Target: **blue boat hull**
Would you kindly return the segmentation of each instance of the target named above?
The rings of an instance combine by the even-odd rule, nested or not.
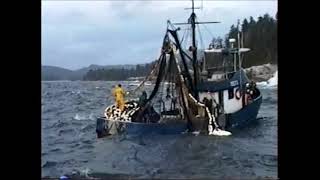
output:
[[[173,123],[167,124],[161,123],[163,124],[157,123],[152,123],[148,124],[142,123],[127,123],[126,126],[126,132],[129,134],[147,134],[151,133],[160,134],[180,134],[186,131],[187,129],[187,124],[183,122],[179,123]]]
[[[244,127],[253,122],[257,120],[257,116],[262,102],[262,95],[259,95],[254,101],[237,112],[231,114],[227,114],[226,119],[227,122],[226,127],[227,130],[230,130],[234,128],[240,128]]]
[[[163,123],[142,123],[134,122],[114,121],[110,121],[103,117],[97,119],[97,124],[96,131],[99,138],[108,135],[116,133],[110,133],[111,125],[115,129],[117,133],[124,133],[134,135],[147,134],[151,133],[160,134],[180,134],[188,130],[186,121],[165,124]],[[247,126],[250,123],[256,120],[262,101],[262,96],[260,95],[251,103],[237,112],[230,114],[226,114],[226,121],[227,121],[225,129],[227,130],[231,130],[235,128],[239,128]],[[205,127],[203,124],[198,127]]]
[[[142,123],[134,122],[114,121],[108,120],[103,117],[97,119],[97,125],[96,130],[98,137],[98,138],[103,137],[107,135],[125,133],[131,135],[135,135],[150,134],[154,133],[155,134],[163,134],[161,135],[170,134],[180,134],[186,131],[187,129],[187,125],[185,122],[167,123],[166,124],[162,123]]]

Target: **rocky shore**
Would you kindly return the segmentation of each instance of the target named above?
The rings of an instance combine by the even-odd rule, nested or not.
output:
[[[253,66],[249,68],[246,68],[245,71],[250,79],[251,79],[256,82],[266,81],[270,79],[274,74],[277,70],[278,72],[278,66],[275,64],[263,64],[265,65]]]

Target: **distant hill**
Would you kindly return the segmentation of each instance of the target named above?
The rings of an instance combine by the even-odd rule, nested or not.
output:
[[[42,66],[42,67],[41,71],[42,75],[41,79],[44,80],[75,80],[76,78],[75,76],[74,78],[73,72],[74,71],[63,68],[52,66]]]
[[[155,62],[154,60],[153,62],[145,64],[140,64],[132,66],[125,66],[127,67],[120,66],[116,66],[100,68],[90,70],[83,76],[83,80],[90,81],[104,80],[105,81],[117,81],[128,80],[128,78],[133,77],[143,77],[147,75],[151,70]]]
[[[74,71],[75,73],[80,75],[82,76],[86,74],[89,70],[104,69],[123,69],[121,68],[128,69],[133,69],[137,66],[135,65],[105,65],[107,66],[95,65],[93,64],[89,66],[84,68],[79,69]]]
[[[76,70],[70,70],[68,69],[55,66],[48,66],[44,65],[41,70],[42,72],[42,80],[50,81],[53,80],[82,80],[84,76],[89,70],[104,69],[133,69],[137,66],[135,65],[105,65],[107,66],[95,65],[94,64],[87,67]]]

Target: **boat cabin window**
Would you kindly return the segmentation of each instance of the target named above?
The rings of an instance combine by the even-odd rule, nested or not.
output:
[[[205,68],[210,72],[222,72],[224,71],[223,62],[223,55],[222,57],[221,53],[205,53],[204,56],[206,62],[205,63],[206,67]]]
[[[225,74],[225,78],[228,79],[230,79],[233,75],[234,70],[233,65],[233,57],[231,54],[225,55],[223,53],[219,52],[209,52],[204,54],[205,67],[203,67],[207,70],[210,77],[214,74]]]
[[[227,79],[230,79],[234,76],[235,72],[229,72],[231,73],[227,73]]]
[[[229,99],[233,99],[234,97],[234,89],[232,88],[228,90],[228,97]]]

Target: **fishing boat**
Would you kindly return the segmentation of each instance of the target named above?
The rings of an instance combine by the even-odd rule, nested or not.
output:
[[[254,82],[250,81],[241,65],[243,60],[243,54],[251,50],[248,48],[243,48],[243,42],[240,37],[241,32],[239,31],[237,39],[229,39],[229,46],[224,47],[220,45],[210,44],[208,48],[201,52],[200,59],[196,43],[196,25],[220,22],[199,22],[195,13],[194,1],[192,0],[191,14],[187,23],[175,23],[167,22],[167,30],[164,36],[160,55],[149,75],[129,94],[140,96],[136,93],[142,90],[146,83],[152,79],[156,82],[151,83],[154,87],[145,101],[134,100],[130,100],[126,102],[124,111],[122,112],[113,104],[107,107],[104,112],[104,116],[97,118],[96,131],[98,138],[108,135],[121,133],[134,134],[144,134],[148,133],[167,134],[180,134],[186,132],[197,132],[210,135],[226,136],[231,135],[232,129],[238,127],[243,127],[256,120],[262,100],[262,95]],[[177,25],[182,26],[191,26],[192,43],[188,49],[182,48],[182,44],[183,38],[179,38],[180,27],[176,27]]]

